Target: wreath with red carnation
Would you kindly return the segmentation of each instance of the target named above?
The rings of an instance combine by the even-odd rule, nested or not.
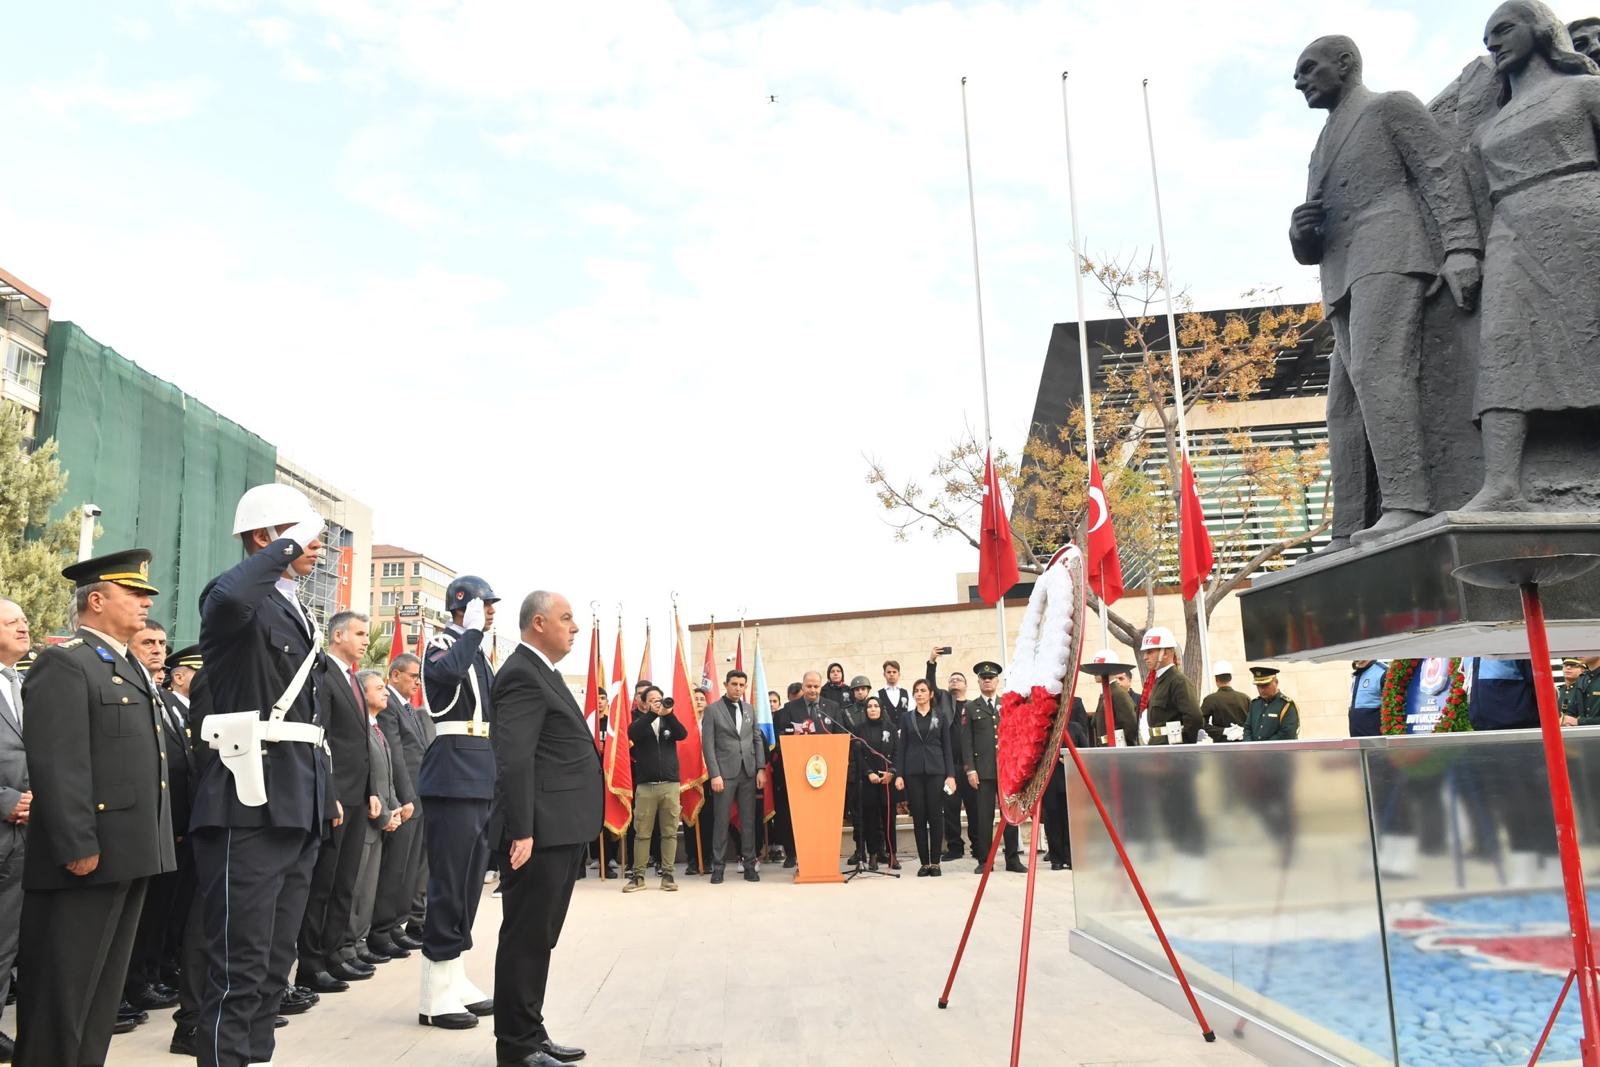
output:
[[[1398,659],[1390,662],[1386,672],[1380,698],[1381,732],[1386,735],[1400,735],[1406,733],[1406,694],[1410,683],[1422,661],[1418,659]],[[1448,662],[1449,689],[1444,708],[1433,729],[1434,733],[1471,731],[1472,727],[1468,713],[1468,700],[1461,657],[1451,657]]]

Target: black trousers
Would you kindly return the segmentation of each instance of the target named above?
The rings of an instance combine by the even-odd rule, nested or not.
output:
[[[423,844],[421,820],[414,818],[404,823],[396,830],[386,835],[384,840],[368,937],[392,938],[395,932],[409,917],[413,902],[417,874],[421,864]]]
[[[446,797],[423,797],[424,840],[428,867],[427,909],[422,954],[434,963],[453,960],[472,947],[472,928],[484,888],[484,877],[491,857],[485,831],[492,807],[489,800]]]
[[[941,855],[944,795],[943,790],[944,774],[910,774],[904,776],[920,865],[926,866],[939,863]]]
[[[207,958],[204,928],[203,902],[197,899],[188,910],[181,934],[182,938],[179,960],[181,969],[178,982],[179,1004],[173,1019],[176,1030],[191,1030],[197,1027],[206,985]]]
[[[179,869],[154,876],[149,880],[125,984],[128,990],[159,981],[163,969],[178,964],[183,928],[193,895],[194,879],[192,851],[184,841],[175,845]]]
[[[105,1063],[148,879],[142,879],[49,891],[25,891],[22,909],[15,1063],[24,1067],[98,1067]]]
[[[963,774],[956,774],[957,788],[954,793],[943,799],[943,822],[945,850],[958,858],[963,852],[963,841],[961,833],[961,813],[966,800],[966,794],[970,789]]]
[[[565,920],[578,870],[585,856],[587,843],[574,844],[536,848],[520,869],[504,871],[502,883],[503,913],[495,961],[494,1020],[497,1059],[516,1062],[536,1051],[548,1037],[543,1012],[551,953],[558,941]]]
[[[307,980],[313,972],[326,970],[339,960],[341,946],[349,937],[355,890],[368,821],[365,802],[355,805],[343,799],[344,819],[323,844],[316,858],[299,934],[298,952],[300,977]]]
[[[892,825],[892,786],[886,789],[886,783],[871,783],[864,775],[858,785],[862,831],[862,841],[869,858],[887,854],[887,827]]]
[[[968,788],[962,795],[967,811],[969,834],[972,841],[974,858],[979,862],[985,861],[993,844],[993,829],[997,806],[997,782],[993,779],[981,779],[977,789]],[[1020,847],[1018,829],[1015,825],[1005,824],[1003,849],[1008,858],[1018,856]]]
[[[231,1067],[272,1062],[275,1045],[275,1018],[295,955],[295,942],[305,913],[311,878],[323,841],[305,829],[267,828],[210,828],[192,831],[198,897],[203,913],[207,975],[196,1033],[199,1067]]]
[[[1064,770],[1058,760],[1041,799],[1041,815],[1048,847],[1048,860],[1071,865],[1071,847],[1068,820]]]

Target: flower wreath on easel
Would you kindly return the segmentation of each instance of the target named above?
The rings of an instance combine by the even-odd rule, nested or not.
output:
[[[1008,823],[1019,824],[1032,812],[1053,770],[1070,712],[1081,650],[1085,600],[1082,553],[1070,543],[1055,554],[1034,586],[1019,631],[1000,704],[1000,723],[997,750],[998,793],[1002,812]]]
[[[1380,697],[1381,731],[1385,736],[1406,734],[1406,694],[1410,683],[1422,661],[1418,659],[1397,659],[1390,662],[1385,675]],[[1444,708],[1432,731],[1438,733],[1470,731],[1472,727],[1468,713],[1468,700],[1461,657],[1451,657],[1448,662],[1449,689]]]

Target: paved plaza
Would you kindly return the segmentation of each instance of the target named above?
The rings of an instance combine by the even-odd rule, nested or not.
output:
[[[1025,875],[996,874],[992,881],[948,1010],[935,1006],[977,880],[967,860],[944,865],[943,879],[865,878],[840,886],[795,886],[787,872],[767,867],[760,885],[736,881],[712,888],[705,878],[682,878],[676,895],[650,889],[624,897],[616,881],[580,880],[563,939],[554,957],[547,1012],[554,1038],[589,1050],[585,1064],[678,1067],[789,1067],[858,1064],[984,1067],[1007,1064]],[[1259,1064],[1234,1045],[1203,1043],[1192,1024],[1067,952],[1072,913],[1071,874],[1045,868],[1039,874],[1023,1063],[1044,1065]],[[414,958],[381,965],[376,977],[333,996],[280,1031],[276,1067],[363,1067],[384,1064],[493,1066],[492,1020],[466,1033],[431,1030],[415,1024],[419,969]],[[132,1034],[113,1039],[110,1064],[180,1066],[185,1060],[167,1053],[171,1013],[162,1012]],[[490,988],[500,907],[486,889],[468,970],[480,986]]]

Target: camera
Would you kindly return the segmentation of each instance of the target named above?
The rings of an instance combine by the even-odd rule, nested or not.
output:
[[[947,645],[943,646],[940,646],[939,651],[941,655],[948,655],[952,654],[953,650],[952,646]]]
[[[664,697],[662,700],[662,707],[664,711],[671,711],[674,706],[674,701],[672,697]]]

